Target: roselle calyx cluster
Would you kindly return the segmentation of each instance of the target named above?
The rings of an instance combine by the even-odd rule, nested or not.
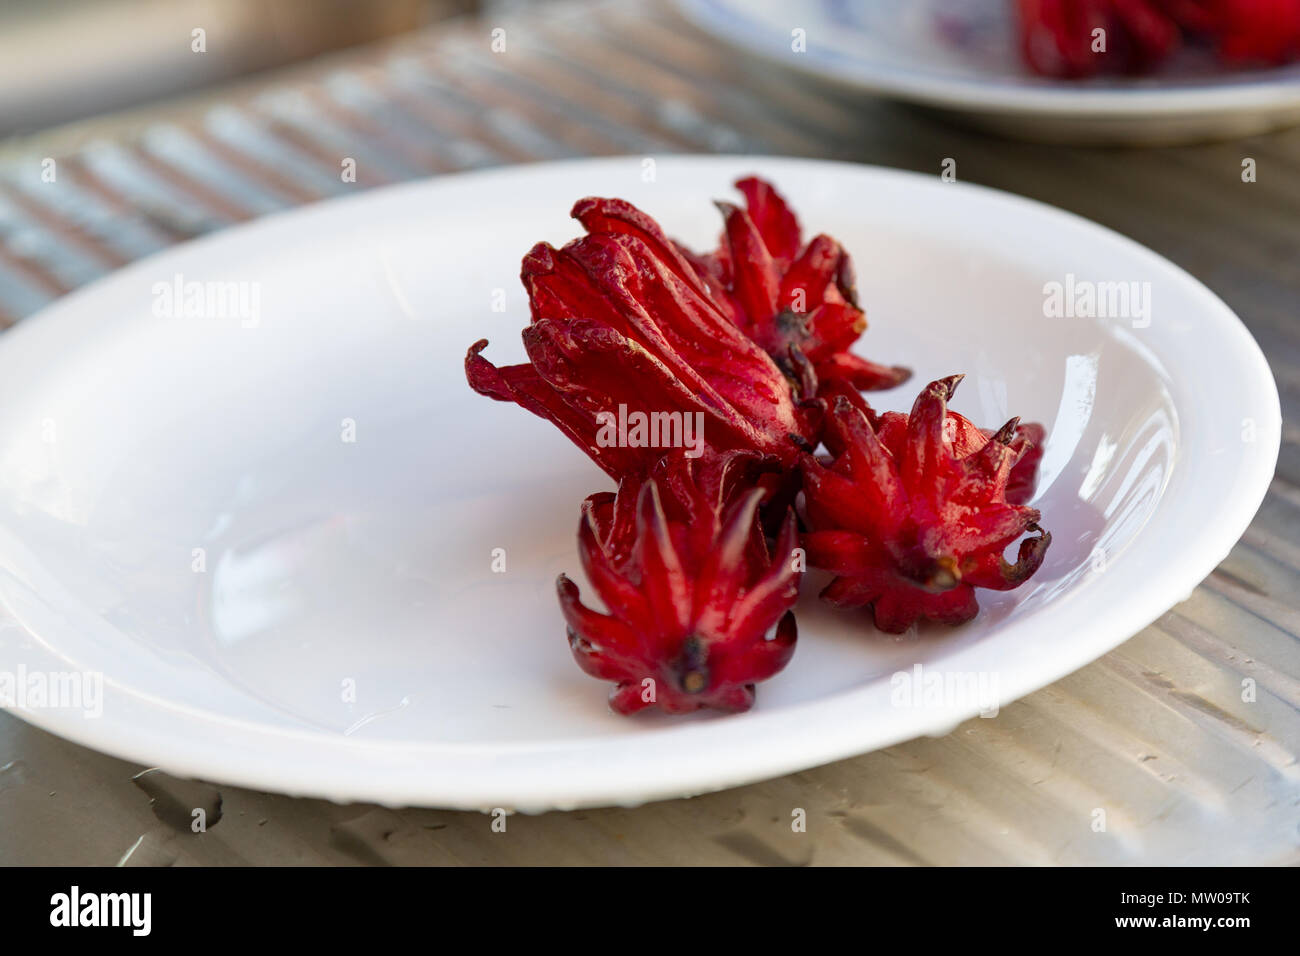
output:
[[[717,248],[700,254],[670,239],[653,219],[622,199],[587,198],[572,207],[586,234],[558,248],[540,242],[524,258],[521,277],[530,301],[530,320],[522,335],[528,362],[498,367],[485,358],[486,339],[471,345],[464,366],[472,389],[550,420],[617,483],[617,491],[590,495],[583,504],[577,542],[583,570],[604,610],[586,604],[579,586],[563,574],[556,583],[571,651],[584,672],[613,684],[609,703],[622,714],[654,707],[673,714],[707,708],[740,712],[753,705],[756,684],[777,674],[792,657],[798,632],[793,611],[805,565],[824,567],[837,575],[823,595],[835,605],[870,608],[881,630],[902,631],[920,618],[956,624],[976,614],[975,588],[1013,588],[1037,571],[1050,540],[1030,507],[1043,428],[1013,421],[995,433],[983,431],[945,407],[959,376],[928,385],[909,414],[874,412],[861,391],[896,387],[911,375],[905,367],[873,363],[850,350],[868,325],[857,296],[852,260],[837,240],[822,234],[805,243],[796,217],[770,183],[750,176],[737,182],[746,204],[717,203],[724,222]],[[640,440],[646,435],[694,435],[691,441]],[[1002,551],[1028,532],[1011,564]]]
[[[1212,50],[1220,63],[1229,66],[1274,66],[1300,57],[1300,0],[1015,0],[1022,58],[1033,71],[1044,76],[1075,79],[1108,73],[1147,73],[1159,67],[1185,45],[1199,44]]]

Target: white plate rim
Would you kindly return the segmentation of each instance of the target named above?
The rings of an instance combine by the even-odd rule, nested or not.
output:
[[[978,82],[876,65],[871,60],[847,57],[832,49],[819,48],[816,56],[790,56],[788,38],[775,35],[748,18],[737,18],[738,10],[724,0],[676,0],[686,17],[716,38],[812,78],[933,107],[962,111],[1026,116],[1047,114],[1080,119],[1136,119],[1150,116],[1183,117],[1234,111],[1269,111],[1300,107],[1300,83],[1294,75],[1288,79],[1270,78],[1271,70],[1256,70],[1227,74],[1224,82],[1203,81],[1161,85],[1158,76],[1104,87],[1044,79],[1033,83],[1016,83],[992,77]]]

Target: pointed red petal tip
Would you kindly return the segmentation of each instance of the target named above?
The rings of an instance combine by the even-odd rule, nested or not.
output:
[[[485,338],[478,340],[468,348],[465,361],[466,368],[469,369],[472,365],[477,364],[475,361],[479,355],[489,344],[489,340]]]
[[[537,242],[524,257],[521,266],[521,276],[527,281],[528,277],[543,274],[548,274],[555,270],[555,258],[558,251],[547,242]]]
[[[791,259],[797,255],[800,244],[800,225],[784,199],[771,183],[756,176],[748,176],[737,180],[733,185],[744,195],[750,215],[761,232],[764,242],[772,254],[778,258]]]
[[[889,366],[886,374],[880,377],[883,384],[879,388],[891,388],[904,383],[912,378],[913,372],[910,368],[902,366]]]
[[[1018,547],[1017,560],[1014,565],[1008,565],[1004,559],[1001,563],[1002,575],[1009,589],[1017,587],[1032,576],[1041,567],[1053,536],[1035,523],[1031,523],[1026,530],[1033,532],[1037,532],[1037,536],[1023,540]],[[1037,518],[1038,512],[1034,511],[1033,515]]]
[[[931,383],[928,388],[940,393],[945,401],[950,400],[953,396],[958,385],[965,379],[965,373],[958,373],[936,381]]]
[[[933,381],[921,391],[909,416],[887,413],[877,419],[849,394],[835,394],[823,441],[836,457],[825,467],[810,456],[803,457],[805,509],[809,530],[803,539],[810,563],[838,575],[822,594],[831,604],[847,607],[871,606],[877,627],[890,632],[904,631],[920,618],[950,624],[968,620],[978,612],[975,588],[1006,590],[1019,586],[1040,568],[1052,536],[1038,527],[1039,511],[1009,502],[1005,487],[1023,427],[1015,417],[989,436],[945,407],[963,376],[955,375]],[[1035,535],[1020,542],[1016,563],[1007,563],[1002,552],[1025,533]],[[946,423],[956,427],[951,439]]]
[[[1017,459],[1011,468],[1006,487],[1006,498],[1009,503],[1022,505],[1032,500],[1036,492],[1039,466],[1043,458],[1046,429],[1039,423],[1021,423],[1010,446]]]
[[[479,354],[489,345],[488,339],[480,339],[467,350],[464,366],[467,380],[472,389],[480,394],[502,401],[513,401],[513,397],[503,379],[498,368]]]
[[[570,217],[576,220],[581,221],[585,215],[589,214],[603,203],[608,201],[599,197],[589,196],[577,200],[571,208],[570,213]]]
[[[673,714],[706,708],[734,711],[752,705],[755,684],[779,672],[793,652],[794,620],[784,621],[797,598],[798,572],[790,559],[798,540],[793,512],[787,512],[774,552],[769,553],[759,511],[767,489],[753,484],[760,462],[745,454],[716,455],[708,452],[697,460],[678,454],[666,456],[653,467],[654,478],[624,480],[614,498],[588,499],[579,530],[579,545],[591,585],[610,612],[604,616],[581,606],[574,584],[562,577],[557,592],[569,626],[569,642],[580,665],[589,674],[615,682],[610,705],[623,714],[654,707]]]
[[[1007,421],[990,439],[1004,445],[1010,445],[1014,437],[1020,421],[1019,417],[1017,416]]]

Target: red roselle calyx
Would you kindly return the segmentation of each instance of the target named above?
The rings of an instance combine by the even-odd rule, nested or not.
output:
[[[799,576],[794,553],[799,541],[793,511],[788,512],[771,553],[756,514],[765,492],[754,484],[763,465],[750,453],[728,452],[692,460],[678,451],[660,461],[648,477],[632,475],[620,482],[618,492],[591,495],[584,504],[578,543],[585,573],[610,613],[602,614],[581,604],[578,585],[562,574],[558,581],[559,598],[569,629],[570,647],[580,667],[592,676],[616,683],[609,700],[613,709],[626,715],[654,705],[671,714],[709,708],[743,712],[753,704],[756,684],[781,670],[793,654],[797,630],[791,610],[797,597]]]
[[[530,297],[531,323],[522,333],[529,363],[497,368],[480,355],[486,339],[472,345],[466,359],[466,375],[474,390],[501,401],[512,401],[554,423],[613,478],[645,473],[665,449],[601,441],[601,429],[611,415],[682,415],[698,419],[709,448],[716,450],[747,450],[774,457],[788,467],[815,442],[820,418],[815,407],[803,408],[785,376],[768,355],[725,315],[694,268],[653,220],[627,202],[614,199],[584,199],[572,209],[589,234],[558,249],[541,242],[523,260],[522,279]]]
[[[819,381],[844,380],[861,390],[892,389],[912,374],[902,366],[884,366],[855,355],[848,350],[867,327],[866,315],[857,303],[854,268],[847,252],[833,238],[820,233],[804,246],[797,218],[771,184],[755,177],[746,177],[735,184],[745,197],[746,209],[727,202],[718,202],[726,226],[717,252],[692,258],[694,266],[738,326],[769,353],[790,379],[806,389],[806,365],[811,365]]]
[[[1181,43],[1181,34],[1177,24],[1161,7],[1161,0],[1017,0],[1022,52],[1029,66],[1041,75],[1072,78],[1084,77],[1104,72],[1140,73],[1152,69],[1168,57]]]
[[[1039,511],[1008,500],[1008,486],[1017,463],[1028,450],[1031,431],[1019,432],[1014,418],[990,437],[946,407],[961,375],[930,383],[921,393],[909,414],[875,414],[841,394],[833,399],[824,439],[836,458],[826,467],[808,455],[803,460],[805,503],[810,532],[803,538],[809,563],[837,574],[822,596],[832,604],[847,607],[871,606],[877,628],[899,634],[920,618],[951,624],[963,623],[978,614],[975,588],[1008,590],[1019,586],[1040,567],[1052,536],[1038,527]],[[1006,562],[1003,551],[1027,532],[1035,535],[1020,542],[1015,563]],[[1032,476],[1020,475],[1018,494],[1032,494]]]
[[[1110,72],[1142,73],[1156,68],[1187,40],[1203,40],[1213,47],[1220,61],[1228,65],[1277,64],[1300,56],[1300,0],[1016,0],[1023,58],[1034,71],[1046,76],[1076,78]]]
[[[1300,57],[1300,0],[1178,0],[1182,5],[1190,7],[1204,18],[1207,32],[1212,35],[1220,60],[1231,65],[1277,65]]]

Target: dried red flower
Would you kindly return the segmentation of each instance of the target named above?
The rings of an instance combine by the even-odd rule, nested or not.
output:
[[[806,455],[803,465],[806,512],[811,531],[803,538],[809,563],[838,575],[821,595],[832,604],[847,607],[871,606],[878,629],[899,633],[921,618],[952,624],[971,620],[978,611],[975,587],[1008,591],[1026,581],[1040,566],[1052,536],[1038,527],[1039,511],[1007,500],[1015,464],[1027,453],[1035,425],[1018,434],[1018,420],[1014,418],[990,437],[946,406],[961,375],[930,383],[919,395],[909,415],[888,412],[878,416],[843,394],[834,397],[824,440],[836,457],[828,467]],[[1003,551],[1028,531],[1038,534],[1021,542],[1015,564],[1005,561]],[[1019,475],[1017,494],[1032,493],[1033,476]]]
[[[765,492],[754,484],[763,465],[752,453],[728,452],[692,460],[677,452],[660,460],[649,477],[633,475],[622,480],[617,493],[592,494],[584,503],[578,544],[585,573],[610,613],[602,614],[581,604],[578,585],[562,574],[557,584],[573,654],[585,673],[616,683],[609,700],[614,710],[627,715],[654,705],[671,714],[709,708],[743,712],[753,704],[756,684],[781,670],[793,654],[797,629],[791,609],[797,597],[800,573],[792,556],[799,542],[793,511],[789,511],[771,553],[756,514]]]
[[[1104,72],[1138,73],[1148,71],[1164,61],[1181,42],[1181,32],[1176,22],[1162,8],[1161,0],[1017,0],[1022,53],[1027,63],[1034,71],[1046,76],[1080,78]]]
[[[756,684],[781,670],[793,653],[797,630],[792,612],[802,568],[793,502],[803,476],[809,527],[804,543],[809,561],[838,575],[822,595],[836,604],[872,607],[878,627],[899,632],[921,617],[956,623],[976,615],[975,587],[1012,589],[1038,569],[1051,537],[1037,527],[1038,512],[1024,504],[1032,496],[1043,429],[1014,420],[992,435],[945,407],[960,376],[930,384],[908,414],[873,412],[858,389],[897,386],[910,372],[873,364],[848,351],[866,325],[855,295],[852,262],[837,242],[821,234],[804,246],[797,219],[770,184],[752,177],[738,181],[747,208],[721,203],[726,228],[718,251],[699,256],[669,239],[654,220],[623,200],[588,198],[572,208],[588,234],[559,248],[538,243],[522,261],[532,318],[522,334],[529,362],[498,368],[481,356],[487,340],[476,342],[466,356],[466,376],[475,391],[515,403],[554,423],[620,484],[617,493],[592,494],[584,504],[578,544],[585,572],[606,613],[584,606],[577,585],[561,574],[557,585],[572,652],[586,673],[615,683],[610,706],[625,714],[653,706],[674,714],[708,707],[739,712],[752,706]],[[644,421],[675,415],[700,421],[701,445],[664,454],[663,442],[604,441],[612,420],[639,417]],[[1001,552],[1027,531],[1040,533],[1022,542],[1014,565]],[[834,459],[825,467],[808,453],[823,440]]]
[[[1218,55],[1223,62],[1235,65],[1274,65],[1284,63],[1300,57],[1300,0],[1183,0],[1179,0],[1181,6],[1191,7],[1204,20],[1206,29],[1213,37]]]
[[[474,343],[466,357],[466,375],[474,390],[502,401],[511,401],[551,421],[613,477],[645,473],[665,449],[599,443],[601,413],[615,414],[621,405],[630,413],[700,415],[708,446],[716,450],[740,449],[773,456],[788,466],[815,440],[820,418],[815,409],[800,409],[785,377],[770,358],[725,315],[698,274],[652,219],[621,199],[583,199],[572,210],[590,233],[558,249],[541,242],[524,258],[522,278],[529,295],[532,318],[522,335],[530,363],[498,368],[479,355],[487,340]]]
[[[727,201],[717,203],[726,224],[719,248],[710,255],[692,256],[690,261],[736,324],[771,356],[793,382],[807,394],[806,363],[811,365],[819,381],[844,380],[861,390],[891,389],[911,376],[910,370],[900,366],[884,366],[853,354],[849,349],[867,327],[866,315],[857,303],[854,268],[847,252],[833,238],[820,233],[804,246],[797,218],[771,183],[749,176],[735,182],[747,201],[745,210]]]
[[[1076,78],[1108,72],[1146,73],[1166,60],[1188,37],[1205,39],[1212,46],[1222,62],[1229,65],[1278,64],[1300,56],[1300,0],[1017,0],[1022,53],[1030,68],[1045,76]]]

